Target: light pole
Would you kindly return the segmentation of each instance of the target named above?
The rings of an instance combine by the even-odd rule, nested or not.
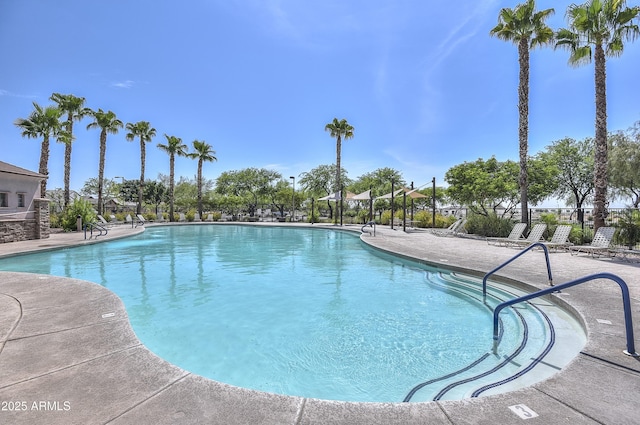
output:
[[[295,176],[290,176],[289,178],[291,179],[293,183],[292,200],[292,222],[296,221],[295,220]]]

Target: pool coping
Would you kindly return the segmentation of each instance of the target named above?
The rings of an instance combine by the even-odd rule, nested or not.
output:
[[[408,403],[353,403],[277,395],[239,388],[206,379],[185,371],[156,356],[143,346],[133,333],[122,303],[116,295],[98,284],[72,279],[23,273],[0,272],[0,401],[10,410],[0,410],[0,423],[65,424],[71,423],[150,424],[178,423],[263,424],[516,424],[529,417],[538,423],[619,424],[640,422],[637,397],[640,392],[640,360],[622,354],[625,345],[619,288],[614,283],[599,282],[569,289],[556,296],[575,310],[587,328],[589,341],[577,358],[556,375],[533,386],[502,394],[464,400]],[[432,264],[486,272],[518,252],[510,248],[489,246],[482,240],[435,236],[427,231],[405,232],[378,225],[376,236],[363,235],[360,240],[373,247]],[[621,276],[630,286],[636,336],[640,311],[640,268],[636,265],[615,260],[571,256],[567,253],[553,253],[551,258],[556,282],[563,282],[596,272],[609,271]],[[0,244],[0,256],[101,241],[84,241],[79,234],[54,234],[46,240]],[[498,274],[501,278],[540,288],[546,287],[546,269],[532,271],[530,261],[509,265]],[[117,225],[104,240],[127,236],[144,230]],[[313,226],[359,232],[360,226]],[[542,253],[526,254],[534,261],[541,261]],[[272,224],[290,227],[303,224]]]

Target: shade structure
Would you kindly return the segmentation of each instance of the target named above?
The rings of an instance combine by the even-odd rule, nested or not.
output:
[[[334,193],[333,193],[321,198],[318,198],[319,201],[332,200],[339,200],[341,199],[340,192],[336,192]]]
[[[418,189],[414,189],[412,190],[408,190],[410,191],[406,192],[407,196],[408,196],[414,199],[419,198],[427,198],[428,196],[418,192]]]
[[[368,200],[372,199],[371,196],[371,190],[368,190],[366,191],[356,195],[354,195],[350,198],[347,199],[356,200]]]
[[[391,199],[391,198],[396,196],[403,191],[403,189],[399,189],[395,191],[396,192],[386,194],[378,197],[374,199]]]

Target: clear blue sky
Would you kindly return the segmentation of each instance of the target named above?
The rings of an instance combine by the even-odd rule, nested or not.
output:
[[[279,171],[287,179],[320,165],[335,163],[335,141],[323,129],[334,117],[347,119],[355,128],[355,137],[343,143],[342,164],[352,179],[381,167],[395,168],[418,187],[435,177],[441,186],[445,172],[453,165],[495,155],[499,160],[518,159],[517,69],[517,46],[488,36],[502,7],[514,7],[519,1],[459,0],[452,2],[429,2],[421,0],[192,0],[188,1],[132,0],[91,1],[83,0],[0,0],[0,160],[38,171],[40,140],[22,138],[13,121],[31,114],[33,101],[47,106],[52,92],[86,97],[88,108],[111,110],[124,122],[149,121],[159,134],[147,147],[146,177],[154,179],[161,173],[168,174],[168,156],[156,148],[166,134],[179,137],[190,146],[194,138],[212,144],[219,162],[204,164],[204,177],[214,180],[221,172],[257,166]],[[574,69],[567,65],[568,51],[546,49],[532,51],[530,83],[530,154],[534,154],[556,139],[593,137],[595,112],[593,64]],[[638,80],[640,41],[627,45],[623,56],[607,61],[608,130],[624,130],[640,119]],[[75,125],[71,185],[76,190],[97,173],[99,130],[86,130],[89,118]],[[105,177],[139,178],[139,142],[126,142],[124,129],[117,135],[108,135]],[[49,188],[63,187],[63,144],[51,144]],[[554,7],[557,12],[548,22],[554,29],[566,25],[565,12],[571,1],[537,0],[538,9]],[[195,177],[196,161],[178,157],[176,176]]]

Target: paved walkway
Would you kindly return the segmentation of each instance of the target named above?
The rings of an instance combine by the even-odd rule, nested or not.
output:
[[[296,424],[444,424],[520,424],[529,415],[526,424],[640,424],[640,360],[623,354],[626,347],[620,288],[610,280],[598,280],[568,289],[558,296],[578,311],[588,330],[588,343],[575,360],[553,377],[527,388],[498,395],[463,400],[420,403],[349,403],[275,395],[238,388],[199,377],[172,365],[152,354],[138,341],[130,326],[122,302],[106,288],[89,282],[43,275],[0,272],[0,424]],[[490,246],[481,240],[453,237],[437,237],[426,231],[403,232],[379,226],[375,236],[366,235],[361,239],[373,246],[436,265],[440,264],[481,276],[518,252],[514,249]],[[594,273],[609,271],[625,280],[630,286],[635,335],[640,334],[640,268],[638,264],[553,252],[551,262],[556,284]],[[546,269],[542,252],[530,252],[498,273],[501,278],[517,280],[539,288],[547,287]],[[0,244],[0,256],[95,242],[83,240],[80,234],[54,234],[47,240]],[[126,236],[143,230],[120,225],[102,240]]]

